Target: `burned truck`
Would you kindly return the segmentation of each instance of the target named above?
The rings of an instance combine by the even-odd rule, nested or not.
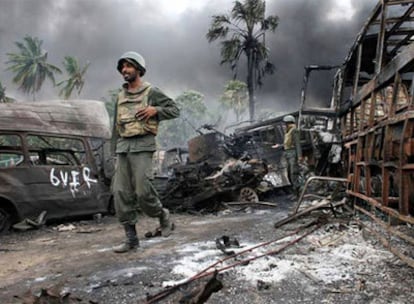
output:
[[[5,231],[13,224],[27,219],[35,223],[41,214],[42,220],[53,220],[113,211],[111,195],[109,189],[113,168],[107,143],[111,135],[109,117],[102,101],[78,100],[78,101],[18,102],[0,104],[0,231]]]
[[[346,166],[346,175],[349,181],[347,192],[353,199],[356,212],[362,216],[370,218],[376,224],[376,228],[370,228],[371,232],[378,236],[379,240],[396,255],[414,268],[414,256],[412,249],[414,243],[412,226],[414,222],[414,104],[413,100],[414,84],[414,45],[413,41],[414,33],[413,21],[414,13],[414,1],[389,1],[379,1],[367,22],[361,30],[344,63],[338,71],[335,78],[337,89],[334,93],[338,110],[344,148],[343,159]],[[406,245],[411,246],[408,250]]]
[[[212,125],[204,125],[198,130],[203,130],[200,135],[190,139],[186,148],[175,148],[165,151],[161,157],[161,166],[156,170],[155,181],[156,188],[160,194],[163,204],[176,211],[201,210],[217,210],[221,201],[249,200],[258,201],[257,195],[254,190],[260,183],[267,172],[267,165],[264,160],[255,158],[248,151],[252,143],[250,137],[236,137],[232,135],[227,135],[217,130]]]
[[[300,106],[297,116],[298,124],[302,139],[306,146],[306,137],[309,136],[309,147],[304,149],[314,158],[309,158],[317,175],[342,177],[345,182],[345,192],[351,199],[351,206],[356,215],[357,221],[379,239],[384,246],[410,266],[414,268],[414,238],[414,144],[414,28],[413,24],[414,12],[414,0],[403,1],[385,0],[378,3],[358,35],[343,63],[337,66],[322,66],[312,65],[306,66]],[[314,107],[307,102],[306,95],[307,84],[311,73],[330,70],[334,72],[331,95],[325,106]],[[266,141],[267,133],[271,133],[270,138],[280,133],[275,119],[274,124],[267,122],[245,128],[242,132],[256,133],[256,137]],[[365,219],[369,219],[370,225],[365,224]]]
[[[386,0],[378,3],[358,35],[343,63],[337,67],[311,66],[305,67],[304,88],[302,92],[302,100],[298,117],[300,130],[305,131],[309,129],[308,125],[315,125],[307,122],[308,114],[325,117],[326,125],[320,130],[327,131],[335,138],[332,147],[340,146],[340,171],[346,182],[346,193],[351,199],[353,211],[357,214],[356,220],[373,234],[393,253],[413,268],[414,266],[413,240],[414,208],[414,105],[413,97],[414,87],[414,29],[413,25],[414,11],[414,1],[400,1]],[[334,71],[333,88],[329,105],[324,108],[315,108],[306,103],[306,82],[310,72],[329,69]],[[369,219],[371,224],[366,226],[365,221],[358,219]]]

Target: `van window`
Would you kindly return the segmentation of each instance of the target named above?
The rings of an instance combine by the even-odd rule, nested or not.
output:
[[[1,151],[0,152],[0,169],[3,168],[9,168],[14,167],[22,163],[23,159],[23,155],[16,153],[5,153]]]
[[[0,168],[6,168],[15,167],[23,161],[21,138],[17,135],[9,134],[0,134]]]
[[[21,149],[21,139],[18,135],[12,134],[0,134],[0,147],[3,148],[7,148],[9,147],[13,149]]]
[[[27,135],[28,148],[32,165],[42,166],[43,165],[63,165],[75,166],[87,163],[86,159],[85,148],[82,140],[78,139],[62,137],[56,137],[40,135]]]

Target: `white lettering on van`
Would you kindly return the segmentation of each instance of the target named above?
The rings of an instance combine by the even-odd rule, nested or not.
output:
[[[68,173],[63,171],[60,171],[60,174],[61,180],[64,186],[66,187],[68,183]]]
[[[86,183],[88,188],[90,189],[91,188],[91,184],[89,183],[95,183],[96,185],[97,181],[96,179],[92,179],[90,176],[90,169],[88,167],[84,167],[83,170],[83,179]]]
[[[79,172],[75,171],[71,171],[71,182],[69,184],[71,193],[74,198],[77,191],[78,193],[78,188],[80,185],[79,178],[78,176],[80,175]]]
[[[87,188],[90,189],[92,183],[96,184],[98,182],[97,179],[91,178],[91,171],[89,167],[84,167],[81,172],[74,170],[68,172],[63,170],[59,170],[59,172],[54,168],[51,169],[50,174],[50,181],[53,186],[57,187],[61,186],[65,188],[69,187],[69,191],[70,191],[73,197],[75,197],[77,193],[82,182],[86,183]]]

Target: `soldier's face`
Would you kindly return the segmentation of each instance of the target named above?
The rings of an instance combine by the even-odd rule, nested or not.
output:
[[[122,65],[121,73],[125,81],[130,82],[131,82],[135,81],[139,74],[138,75],[138,70],[130,63],[126,61],[124,61]]]

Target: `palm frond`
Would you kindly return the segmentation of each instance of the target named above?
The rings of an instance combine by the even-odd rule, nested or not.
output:
[[[30,93],[34,95],[36,92],[40,90],[46,78],[50,79],[55,84],[54,74],[61,72],[59,68],[48,63],[48,53],[42,49],[42,41],[35,37],[25,36],[22,42],[14,42],[20,52],[16,53],[8,53],[7,55],[9,59],[6,63],[8,65],[7,70],[14,72],[13,82],[19,85],[19,89],[26,93]]]
[[[65,99],[69,99],[73,92],[75,89],[79,95],[83,88],[85,82],[84,80],[84,76],[90,64],[88,61],[85,66],[81,68],[76,57],[66,56],[64,59],[63,65],[65,68],[68,78],[65,80],[61,81],[56,85],[61,88],[59,95]]]
[[[261,29],[264,31],[268,31],[269,30],[272,32],[274,32],[276,29],[279,23],[279,18],[276,16],[269,16],[269,17],[263,20]]]

